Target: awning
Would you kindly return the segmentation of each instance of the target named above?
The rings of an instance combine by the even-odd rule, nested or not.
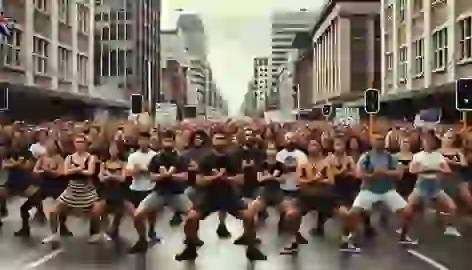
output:
[[[37,88],[37,87],[13,84],[9,83],[0,83],[0,87],[8,87],[10,93],[14,93],[32,95],[39,95],[46,96],[52,98],[57,98],[65,100],[78,101],[84,102],[89,105],[103,107],[113,107],[120,108],[124,109],[129,108],[128,102],[109,100],[90,96],[67,92],[42,89]]]
[[[422,98],[428,96],[428,95],[441,94],[453,91],[456,83],[449,83],[444,85],[436,87],[432,87],[424,89],[403,90],[391,90],[386,94],[381,96],[381,103],[396,101],[404,99]],[[364,99],[363,97],[359,99],[352,102],[348,102],[342,105],[348,107],[357,107],[364,106]]]

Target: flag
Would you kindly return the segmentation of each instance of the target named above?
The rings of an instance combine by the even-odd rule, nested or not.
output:
[[[5,16],[3,12],[0,12],[0,35],[6,36],[7,37],[11,36],[12,32],[14,28],[14,22],[15,22],[12,18],[8,17]]]

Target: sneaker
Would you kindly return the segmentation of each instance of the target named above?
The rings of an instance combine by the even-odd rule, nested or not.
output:
[[[459,237],[461,237],[462,236],[460,232],[455,227],[451,226],[448,226],[445,228],[444,235]]]
[[[399,238],[398,243],[401,245],[405,245],[409,246],[414,245],[418,245],[418,240],[414,240],[409,237],[410,236],[405,235],[405,236]]]
[[[133,254],[142,254],[146,253],[146,252],[148,248],[148,244],[146,240],[139,240],[129,249],[128,253]]]
[[[264,254],[257,248],[253,246],[252,247],[248,247],[246,251],[246,258],[250,261],[262,261],[267,260],[267,256]]]
[[[102,233],[97,233],[92,235],[91,235],[88,240],[89,245],[90,244],[93,244],[101,242],[104,240],[104,235],[106,234]]]
[[[51,234],[51,235],[47,237],[42,240],[42,244],[46,244],[55,242],[59,242],[60,238],[58,234]]]
[[[284,246],[280,252],[281,255],[293,255],[298,253],[299,244],[295,242],[292,243],[288,245]]]
[[[361,252],[361,248],[358,247],[355,243],[348,241],[349,242],[344,242],[340,244],[339,250],[342,252],[351,253],[359,253]]]
[[[195,261],[198,256],[198,254],[196,248],[193,246],[189,246],[188,244],[183,251],[179,254],[176,255],[175,258],[176,261]]]

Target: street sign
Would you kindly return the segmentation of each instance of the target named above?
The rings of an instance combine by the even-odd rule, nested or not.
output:
[[[171,127],[177,123],[177,105],[172,103],[156,103],[155,126],[167,127]]]

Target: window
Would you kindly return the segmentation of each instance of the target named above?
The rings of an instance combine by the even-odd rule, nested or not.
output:
[[[447,39],[447,28],[443,28],[433,33],[432,39],[433,53],[433,71],[437,71],[446,69],[447,57],[448,46]]]
[[[102,1],[103,0],[95,0],[95,6],[101,6],[103,4]]]
[[[59,21],[60,21],[66,24],[69,24],[69,0],[58,0],[58,9]]]
[[[414,56],[414,76],[419,77],[423,76],[424,68],[424,43],[423,39],[418,39],[420,40],[416,40],[413,44]]]
[[[49,54],[48,52],[49,46],[49,42],[46,40],[39,37],[33,37],[33,60],[36,74],[37,73],[42,74],[46,74],[48,71],[48,58]]]
[[[87,85],[88,83],[88,73],[87,75],[88,69],[88,60],[87,56],[79,54],[77,54],[77,62],[78,80],[79,78],[78,83],[82,85]]]
[[[423,0],[413,0],[413,9],[414,13],[421,12],[423,9]]]
[[[392,52],[387,52],[386,55],[386,67],[387,71],[392,71],[393,69],[393,56]]]
[[[69,80],[71,79],[72,69],[72,51],[65,48],[59,47],[58,50],[58,60],[59,78],[63,80]]]
[[[20,30],[16,29],[12,29],[12,33],[10,36],[6,38],[6,41],[2,46],[4,52],[4,56],[3,63],[8,66],[15,66],[17,67],[22,65],[21,47],[22,45],[22,34],[23,34]]]
[[[459,34],[460,38],[459,42],[460,48],[460,60],[472,59],[472,55],[472,17],[469,17],[459,21]]]
[[[399,50],[399,56],[398,54],[399,60],[399,68],[398,72],[399,76],[399,81],[403,82],[406,81],[407,77],[407,61],[408,49],[406,45],[403,45]]]
[[[118,26],[117,32],[118,32],[117,34],[118,40],[126,40],[125,31],[125,24],[119,23]]]
[[[34,0],[34,4],[35,8],[36,9],[43,12],[49,12],[49,0]]]
[[[90,33],[89,32],[89,20],[88,15],[89,17],[89,11],[87,7],[85,5],[81,4],[77,4],[77,15],[78,29],[79,33],[86,34]]]
[[[399,22],[403,22],[405,20],[406,10],[406,0],[397,0],[398,6],[398,18]]]

